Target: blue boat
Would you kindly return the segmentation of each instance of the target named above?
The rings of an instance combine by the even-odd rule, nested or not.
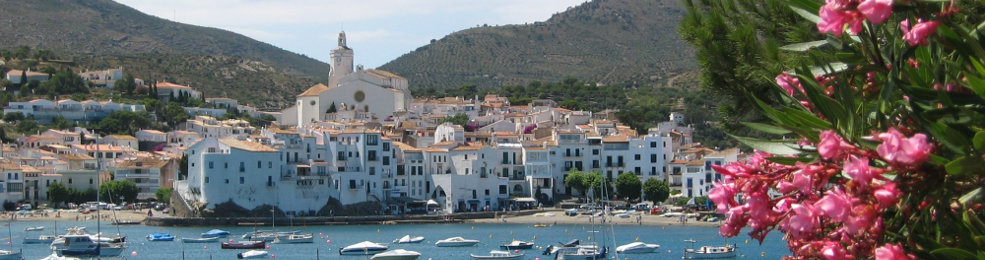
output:
[[[217,229],[213,229],[201,234],[202,239],[203,238],[222,237],[227,237],[230,233],[231,232],[223,230]]]
[[[172,241],[176,238],[175,237],[169,234],[165,233],[153,233],[146,236],[147,240],[152,241]]]

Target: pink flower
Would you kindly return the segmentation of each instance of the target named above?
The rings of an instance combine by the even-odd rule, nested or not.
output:
[[[825,130],[820,133],[820,142],[817,147],[818,151],[822,158],[826,159],[830,159],[840,157],[846,150],[850,150],[856,148],[845,141],[838,134],[831,130]]]
[[[853,35],[861,31],[862,27],[862,14],[856,11],[847,10],[832,3],[838,1],[828,1],[828,3],[820,8],[819,15],[822,19],[817,25],[818,30],[822,33],[830,32],[839,37],[844,30],[846,25],[848,24]]]
[[[848,157],[848,160],[844,164],[844,168],[845,174],[849,176],[858,183],[865,184],[869,184],[873,177],[873,173],[869,166],[869,159],[865,157],[859,158],[853,155]]]
[[[883,143],[877,147],[877,152],[882,158],[891,163],[897,163],[905,165],[914,166],[921,164],[929,158],[929,154],[932,148],[931,144],[926,141],[926,135],[919,133],[909,138],[907,138],[895,128],[891,128],[887,132],[878,134],[878,137]]]
[[[792,185],[799,189],[803,193],[811,193],[813,188],[815,187],[815,174],[819,168],[813,165],[805,165],[798,162],[797,166],[801,169],[792,173],[793,176]]]
[[[862,13],[866,18],[866,19],[875,24],[879,24],[886,20],[890,16],[892,9],[893,0],[863,0],[857,7],[858,11]]]
[[[896,188],[896,184],[893,182],[888,182],[884,185],[873,193],[879,203],[881,207],[885,208],[894,205],[898,202],[901,192]]]
[[[897,244],[887,244],[875,249],[875,259],[878,260],[915,259],[912,255],[908,255],[904,252],[902,247]]]
[[[780,75],[776,76],[775,81],[777,85],[784,89],[789,96],[794,96],[795,92],[799,90],[800,93],[805,93],[798,77],[789,75],[785,72],[782,72]],[[797,89],[793,88],[796,87]]]
[[[937,21],[923,22],[923,20],[919,19],[917,24],[910,28],[909,18],[900,22],[900,27],[904,34],[902,39],[908,42],[909,46],[924,45],[928,44],[927,38],[935,32],[940,23]]]
[[[851,259],[846,256],[847,252],[843,246],[837,242],[828,241],[824,243],[824,245],[821,250],[822,255],[828,260],[832,260]]]
[[[721,181],[716,183],[713,189],[709,191],[708,196],[713,201],[717,208],[718,212],[725,213],[729,207],[735,204],[733,199],[736,194],[736,187],[735,183],[729,180]]]
[[[817,201],[814,205],[819,210],[821,214],[839,222],[843,222],[849,216],[852,205],[852,199],[840,189],[833,189],[821,199]]]
[[[795,237],[802,237],[814,231],[819,227],[820,222],[815,209],[811,204],[791,204],[791,212],[783,226],[785,230]]]

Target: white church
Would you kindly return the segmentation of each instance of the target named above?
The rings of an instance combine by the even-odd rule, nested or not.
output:
[[[361,65],[354,69],[353,50],[347,46],[344,31],[339,34],[337,47],[332,50],[328,84],[316,84],[297,96],[296,104],[281,111],[282,115],[278,123],[283,126],[302,126],[325,119],[325,114],[334,106],[336,111],[344,111],[348,110],[369,112],[378,118],[383,118],[391,115],[395,112],[406,111],[412,98],[406,79],[390,72],[374,69],[363,69]]]

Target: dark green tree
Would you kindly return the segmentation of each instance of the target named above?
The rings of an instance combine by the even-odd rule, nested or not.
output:
[[[145,111],[141,112],[121,111],[114,111],[101,121],[98,123],[97,127],[102,133],[115,134],[122,134],[131,135],[135,132],[141,129],[150,128],[152,124],[151,118],[149,113]]]
[[[643,185],[643,192],[646,199],[654,203],[654,205],[661,203],[669,198],[670,192],[669,185],[664,181],[655,178],[651,178],[646,181]]]
[[[159,189],[155,192],[155,196],[158,202],[161,202],[165,204],[170,204],[170,200],[172,192],[173,192],[172,188],[161,188],[163,189]]]
[[[576,190],[583,196],[587,196],[587,192],[590,185],[587,173],[581,171],[577,169],[571,169],[567,175],[564,180],[564,184],[569,187]]]
[[[136,88],[136,84],[133,75],[129,73],[127,73],[124,78],[118,79],[114,82],[114,88],[118,91],[122,93],[128,94],[132,94]]]
[[[332,102],[329,108],[327,109],[326,113],[333,113],[337,112],[337,108],[335,102]]]
[[[467,114],[459,114],[452,116],[448,116],[442,119],[440,123],[450,122],[451,123],[457,125],[463,126],[463,127],[468,123],[469,119]]]
[[[62,183],[58,182],[54,182],[48,185],[48,201],[56,205],[62,203],[67,202],[72,194],[70,190],[63,185]]]
[[[3,120],[9,123],[12,122],[16,122],[25,119],[25,116],[20,112],[10,112],[12,113],[8,113],[3,116]]]
[[[604,199],[608,199],[608,197],[614,194],[612,183],[609,179],[604,177],[600,171],[594,170],[588,173],[587,178],[591,188],[593,194],[595,198]]]
[[[187,179],[188,173],[188,160],[187,156],[182,156],[180,160],[179,161],[179,170],[178,175],[179,173],[179,179],[182,180]]]
[[[27,135],[33,134],[39,129],[40,125],[33,119],[24,119],[26,120],[22,120],[17,124],[16,129],[18,132]]]
[[[110,203],[118,203],[118,204],[135,202],[140,189],[136,185],[136,184],[130,181],[120,180],[113,180],[102,184],[99,188],[99,194],[100,200]]]
[[[638,177],[634,173],[630,172],[626,172],[619,175],[615,183],[616,189],[616,193],[618,197],[624,200],[631,201],[639,201],[641,193],[642,183]]]

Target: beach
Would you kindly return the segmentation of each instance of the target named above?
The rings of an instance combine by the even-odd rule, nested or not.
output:
[[[79,221],[96,223],[97,212],[83,213],[73,209],[62,209],[58,210],[48,209],[43,210],[34,210],[33,213],[23,213],[11,211],[0,213],[0,217],[4,221],[36,221],[41,222],[64,221]],[[106,224],[110,224],[115,221],[124,222],[139,222],[144,220],[147,216],[147,209],[142,210],[106,210],[100,211],[102,218],[102,223]],[[162,216],[165,214],[156,210],[152,213],[156,216]]]
[[[720,222],[706,222],[698,221],[693,218],[689,218],[686,222],[682,223],[680,217],[667,217],[660,215],[654,215],[637,213],[633,213],[627,218],[622,218],[615,216],[604,216],[605,223],[601,223],[603,218],[599,216],[582,215],[570,216],[565,215],[563,210],[548,210],[534,214],[524,215],[508,215],[504,217],[478,219],[474,219],[467,221],[474,223],[499,223],[522,224],[530,224],[534,225],[539,224],[551,225],[556,224],[602,224],[625,225],[656,226],[695,226],[718,227]]]

